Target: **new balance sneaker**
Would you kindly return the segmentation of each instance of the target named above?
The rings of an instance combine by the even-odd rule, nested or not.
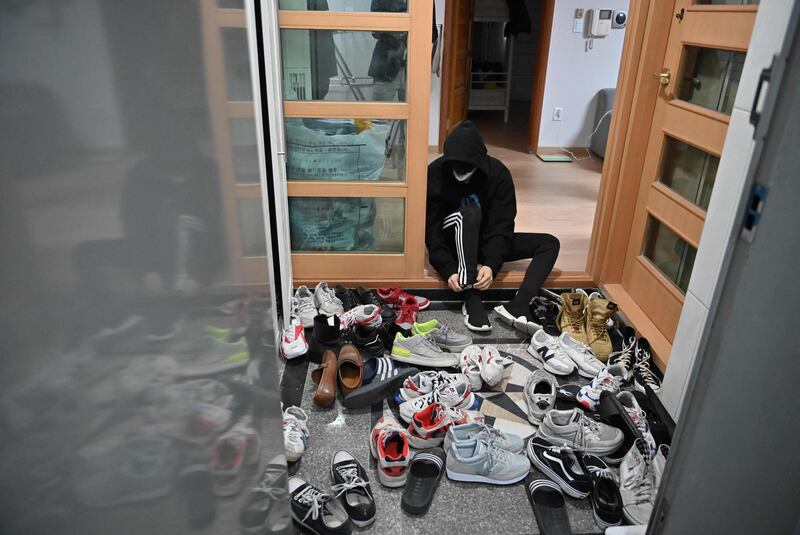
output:
[[[415,322],[412,327],[412,333],[422,335],[429,335],[433,338],[434,342],[444,350],[452,352],[459,352],[472,344],[472,337],[454,331],[444,324],[439,323],[435,318],[427,322],[423,323]]]
[[[377,423],[371,431],[370,440],[370,450],[373,457],[377,460],[378,468],[378,479],[382,485],[392,488],[401,487],[405,484],[407,477],[407,469],[409,461],[409,444],[406,432],[392,415],[384,415]]]
[[[459,356],[459,366],[463,374],[468,378],[470,387],[473,392],[477,392],[482,388],[483,384],[479,362],[482,359],[483,351],[478,345],[470,345],[463,350]]]
[[[410,422],[414,414],[422,410],[432,403],[441,403],[451,408],[466,410],[471,410],[477,405],[476,400],[468,385],[463,383],[459,383],[440,386],[439,388],[426,395],[402,403],[399,407],[399,411],[400,415],[405,421]]]
[[[588,473],[583,470],[575,454],[570,447],[563,447],[555,446],[540,437],[534,437],[529,440],[527,447],[527,454],[532,464],[544,474],[559,485],[564,492],[570,496],[579,499],[586,498],[591,491],[592,481]]]
[[[376,327],[381,325],[382,321],[380,313],[380,308],[374,305],[359,305],[339,315],[340,325],[343,330],[357,324],[367,327]]]
[[[355,293],[361,304],[367,305],[369,304],[377,306],[381,309],[382,323],[392,323],[396,321],[397,316],[396,312],[381,299],[375,290],[365,288],[364,286],[358,286],[355,291]]]
[[[267,463],[256,484],[251,490],[239,515],[239,520],[242,532],[247,534],[276,533],[285,532],[291,522],[291,517],[286,499],[287,489],[287,471],[286,460],[283,455],[276,455]]]
[[[570,292],[561,294],[561,307],[557,319],[557,323],[562,333],[566,333],[572,336],[576,340],[585,344],[588,342],[587,334],[585,329],[586,321],[586,308],[588,297],[585,292]]]
[[[458,423],[450,427],[445,434],[444,443],[444,450],[449,452],[453,442],[464,442],[476,439],[485,440],[494,443],[501,448],[512,453],[520,453],[524,448],[524,440],[519,436],[509,433],[503,432],[480,421],[466,423]]]
[[[562,376],[569,375],[575,371],[576,365],[568,355],[560,348],[558,336],[554,336],[547,333],[543,330],[538,330],[532,337],[530,345],[527,348],[527,352],[542,363],[545,370],[553,374]]]
[[[291,325],[283,331],[281,342],[281,354],[288,360],[305,355],[308,351],[308,344],[305,337],[305,331],[301,324],[295,319],[293,319]]]
[[[583,343],[574,339],[569,333],[563,333],[559,338],[559,347],[575,364],[579,375],[588,378],[593,378],[603,369],[605,365],[595,357],[591,349]]]
[[[400,308],[407,298],[415,298],[419,310],[423,310],[427,309],[431,301],[425,297],[415,296],[404,291],[399,288],[377,288],[376,291],[377,295],[386,303],[395,308]]]
[[[283,436],[287,459],[290,462],[295,462],[303,455],[307,441],[309,436],[309,432],[307,427],[308,417],[300,407],[290,406],[283,412]]]
[[[646,445],[647,445],[651,456],[656,454],[657,444],[650,430],[649,424],[647,420],[645,412],[638,403],[633,393],[628,391],[622,391],[617,394],[617,398],[623,408],[627,413],[630,419],[633,423],[641,432]]]
[[[453,441],[447,453],[446,470],[449,480],[484,483],[499,485],[507,485],[515,483],[524,479],[530,469],[530,463],[526,456],[513,453],[503,449],[493,441],[481,439],[474,439],[462,442]]]
[[[505,366],[512,362],[511,360],[500,355],[499,351],[494,346],[488,345],[483,348],[481,357],[478,361],[478,365],[481,377],[484,382],[492,388],[502,381],[505,371]]]
[[[597,526],[604,530],[610,527],[621,525],[623,514],[623,507],[621,495],[613,473],[605,462],[595,455],[585,454],[578,458],[584,471],[590,475],[592,482],[590,497],[593,510],[593,515]]]
[[[245,416],[216,440],[211,461],[211,469],[214,482],[214,492],[219,496],[231,496],[240,492],[249,474],[245,467],[251,467],[260,461],[261,446],[260,437],[253,427],[251,417]]]
[[[399,309],[399,313],[395,323],[405,329],[411,329],[414,323],[417,321],[420,309],[415,297],[408,297],[403,302]]]
[[[397,403],[401,404],[406,401],[424,396],[445,385],[451,385],[466,384],[468,387],[470,383],[466,375],[441,371],[422,371],[406,379],[396,398]]]
[[[301,286],[297,288],[294,296],[291,301],[291,316],[298,318],[304,328],[313,327],[314,318],[318,313],[317,309],[314,304],[314,297],[310,290],[305,286]]]
[[[584,407],[592,411],[596,411],[600,401],[600,396],[603,391],[607,391],[615,395],[620,392],[621,385],[624,381],[625,369],[620,365],[610,365],[600,371],[596,377],[588,384],[582,387],[576,398]]]
[[[608,365],[619,365],[623,367],[625,371],[625,382],[632,379],[635,360],[635,355],[636,339],[635,330],[629,326],[625,326],[622,331],[622,335],[621,350],[610,353],[608,361]]]
[[[601,362],[607,362],[609,355],[612,351],[612,343],[607,326],[607,322],[618,309],[617,304],[605,298],[597,292],[593,292],[589,297],[587,306],[585,330],[587,337],[587,344]]]
[[[635,388],[641,392],[646,392],[645,386],[649,386],[656,394],[660,392],[661,388],[661,381],[654,371],[654,366],[649,342],[644,338],[639,338],[636,343],[635,352],[635,361],[633,373],[634,384]]]
[[[296,476],[288,479],[287,484],[291,499],[291,514],[296,523],[317,535],[350,535],[352,531],[352,525],[347,512],[341,504],[330,495],[311,485],[301,478]]]
[[[624,435],[622,431],[616,428],[594,420],[586,416],[579,408],[567,411],[551,410],[545,416],[536,433],[537,436],[557,446],[568,446],[574,449],[597,455],[605,455],[613,452],[621,445],[624,439]]]
[[[337,284],[334,291],[336,296],[342,303],[344,311],[348,311],[361,304],[360,300],[354,290],[347,288],[341,284]]]
[[[483,420],[483,415],[476,411],[462,411],[450,408],[440,403],[433,403],[413,415],[408,430],[408,438],[411,447],[418,449],[426,449],[441,445],[447,431],[453,426]]]
[[[356,458],[346,450],[340,450],[333,455],[330,468],[333,484],[331,489],[341,501],[353,524],[358,527],[365,527],[370,525],[374,522],[376,514],[376,507],[366,470]]]
[[[315,289],[313,294],[314,298],[314,306],[318,309],[319,313],[331,316],[341,314],[344,310],[342,301],[336,296],[335,291],[328,286],[327,282],[319,282]]]
[[[399,333],[395,336],[394,343],[391,352],[391,357],[395,360],[409,364],[430,367],[455,367],[459,365],[458,355],[442,351],[432,338],[428,335],[415,335],[410,337],[406,337]]]
[[[537,426],[541,423],[546,413],[555,407],[558,385],[554,377],[544,370],[536,369],[529,376],[526,382],[523,393],[527,408],[528,420],[532,425]]]

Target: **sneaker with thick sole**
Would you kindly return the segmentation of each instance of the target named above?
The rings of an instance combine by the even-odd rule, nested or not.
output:
[[[474,393],[479,391],[483,385],[479,363],[483,355],[483,351],[478,345],[470,345],[463,350],[459,356],[459,366],[462,372],[469,380],[470,387]]]
[[[636,343],[636,346],[634,350],[635,360],[633,375],[634,384],[635,388],[641,392],[646,392],[645,386],[649,386],[654,393],[658,394],[661,389],[661,380],[654,370],[654,364],[652,358],[651,348],[649,342],[644,338],[639,338]]]
[[[340,450],[333,454],[330,469],[333,484],[331,489],[341,501],[352,523],[358,527],[365,527],[370,525],[374,522],[376,515],[376,507],[366,470],[356,458],[346,450]]]
[[[564,492],[573,498],[582,499],[587,497],[591,491],[592,481],[588,473],[583,470],[576,455],[571,448],[554,446],[544,439],[537,437],[532,437],[527,443],[527,454],[532,464],[544,474],[559,485]]]
[[[623,443],[624,435],[621,430],[590,418],[583,413],[581,409],[577,408],[569,411],[551,410],[546,414],[536,433],[537,436],[556,446],[568,446],[574,449],[601,456],[615,451]]]
[[[406,483],[409,458],[409,442],[406,432],[392,415],[384,415],[376,424],[371,431],[369,443],[371,455],[377,460],[378,481],[384,486],[392,488],[402,487]]]
[[[305,337],[305,330],[296,318],[287,329],[284,330],[281,340],[281,354],[288,360],[293,359],[305,355],[308,351],[309,347]]]
[[[552,375],[541,369],[536,369],[529,375],[524,388],[524,397],[527,409],[528,421],[535,426],[539,425],[547,412],[555,408],[558,385],[556,380]]]
[[[510,452],[501,448],[495,442],[482,439],[473,439],[465,442],[453,442],[447,454],[446,471],[449,479],[457,481],[484,483],[499,485],[509,485],[523,480],[530,470],[530,462],[526,456]]]
[[[318,312],[314,302],[314,297],[310,290],[305,286],[300,286],[296,290],[291,302],[291,316],[297,317],[300,321],[303,327],[307,328],[313,326],[314,319]]]
[[[391,356],[394,360],[418,366],[435,367],[457,367],[459,363],[457,354],[442,351],[433,339],[428,335],[416,335],[409,337],[403,336],[401,332],[396,334],[391,353]]]
[[[625,370],[625,382],[632,380],[635,361],[635,356],[636,338],[635,331],[631,326],[626,326],[622,329],[621,336],[622,334],[621,350],[613,352],[609,355],[608,365],[621,365]]]
[[[359,305],[339,315],[340,326],[343,330],[357,324],[367,327],[377,327],[381,325],[382,321],[380,312],[380,308],[374,305]]]
[[[542,363],[544,369],[549,372],[555,375],[564,376],[572,374],[576,370],[576,365],[572,360],[561,348],[559,342],[559,337],[548,334],[543,329],[538,331],[532,336],[530,345],[526,349],[529,354]]]
[[[568,333],[576,340],[586,344],[588,340],[585,328],[586,322],[586,308],[588,297],[585,292],[568,292],[561,294],[561,308],[556,321],[562,333]]]
[[[335,500],[332,496],[313,486],[301,478],[296,476],[288,478],[287,485],[290,496],[291,510],[292,517],[296,523],[317,535],[350,535],[352,531],[352,524],[346,511],[339,501]]]
[[[478,362],[481,378],[489,387],[493,387],[501,383],[505,374],[506,366],[513,361],[501,355],[497,348],[491,345],[487,345],[483,347],[481,359]]]
[[[290,406],[284,411],[282,424],[284,443],[288,462],[295,462],[303,455],[309,436],[309,432],[307,427],[308,417],[306,413],[300,407],[294,406]]]
[[[451,373],[444,371],[429,371],[420,372],[405,379],[395,399],[399,405],[406,401],[427,395],[440,387],[444,385],[450,385],[465,384],[469,386],[470,382],[466,375],[458,373]]]
[[[513,453],[521,453],[524,448],[524,440],[517,435],[501,431],[480,421],[475,422],[461,423],[452,426],[448,429],[444,439],[444,447],[445,451],[449,451],[454,442],[462,442],[469,441],[473,439],[481,439],[492,441],[501,448]]]
[[[446,325],[440,323],[436,318],[423,323],[415,322],[411,329],[414,334],[423,335],[430,335],[436,344],[444,350],[455,353],[462,351],[467,347],[472,344],[472,337],[456,332]]]
[[[477,332],[486,332],[491,331],[492,328],[491,323],[481,324],[476,324],[477,322],[470,321],[470,316],[468,313],[466,304],[462,304],[462,314],[464,318],[464,323],[467,328],[472,331]]]
[[[606,366],[595,357],[591,349],[583,343],[574,339],[569,333],[563,333],[559,338],[559,347],[575,364],[579,375],[586,378],[592,379]]]
[[[415,298],[419,310],[426,310],[430,304],[430,300],[424,297],[412,295],[399,288],[393,288],[377,288],[376,293],[381,299],[394,308],[400,308],[407,298]]]
[[[318,309],[319,313],[331,316],[341,314],[344,310],[342,301],[336,296],[335,291],[328,286],[327,282],[319,282],[315,289],[313,294],[314,298],[314,306]]]
[[[476,411],[462,411],[450,408],[440,403],[434,403],[413,415],[407,431],[410,446],[417,449],[425,449],[440,446],[447,432],[453,426],[484,420],[482,414]]]
[[[433,403],[441,403],[451,408],[465,410],[473,410],[477,405],[477,400],[467,384],[461,383],[441,386],[429,394],[402,403],[399,407],[399,411],[400,415],[405,421],[410,422],[414,414]]]
[[[589,410],[596,411],[600,402],[600,396],[603,391],[607,391],[615,395],[620,392],[621,386],[624,381],[625,370],[623,366],[619,365],[610,365],[601,370],[593,380],[588,384],[582,387],[576,398],[579,403]]]

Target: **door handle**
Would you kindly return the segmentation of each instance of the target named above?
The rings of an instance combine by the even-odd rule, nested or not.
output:
[[[669,69],[665,69],[661,72],[652,74],[656,78],[659,84],[663,86],[667,86],[671,79],[671,74]]]

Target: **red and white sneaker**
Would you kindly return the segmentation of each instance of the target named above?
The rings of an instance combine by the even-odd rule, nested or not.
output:
[[[415,322],[417,321],[420,309],[415,298],[413,296],[406,299],[399,308],[399,313],[395,323],[401,327],[410,330]]]
[[[427,395],[410,400],[403,403],[399,406],[400,415],[405,421],[410,422],[414,414],[421,410],[425,409],[428,405],[435,403],[441,403],[450,408],[465,410],[470,410],[477,405],[475,397],[471,391],[468,383],[459,383],[441,386]]]
[[[371,431],[370,440],[370,450],[373,457],[377,460],[378,468],[378,479],[382,485],[393,488],[405,486],[409,459],[409,441],[405,431],[391,414],[382,417]]]
[[[481,357],[477,362],[481,377],[485,383],[491,387],[495,386],[501,382],[505,373],[505,366],[511,363],[510,359],[502,356],[494,346],[488,345],[483,348]]]
[[[340,324],[340,329],[345,329],[357,324],[366,327],[374,328],[380,326],[382,322],[381,313],[381,308],[375,305],[367,304],[369,305],[359,305],[343,313],[339,316]]]
[[[430,300],[424,297],[419,296],[415,296],[406,292],[399,288],[377,288],[376,291],[379,297],[394,308],[400,308],[407,298],[414,298],[418,306],[419,310],[425,310],[430,305]]]
[[[434,403],[414,414],[408,429],[408,437],[411,447],[419,449],[426,449],[441,445],[449,428],[454,425],[483,421],[484,417],[479,411],[464,411],[449,408],[441,403]]]
[[[292,320],[291,325],[283,331],[283,335],[281,341],[281,351],[286,359],[293,359],[305,355],[309,349],[304,329],[300,323],[296,320]]]
[[[478,345],[470,345],[461,352],[459,358],[459,366],[463,373],[468,379],[472,391],[477,392],[482,388],[483,384],[480,368],[480,363],[483,357],[483,351]]]
[[[444,371],[424,371],[406,378],[396,397],[397,404],[401,404],[406,401],[427,395],[438,388],[443,385],[464,383],[469,384],[469,379],[463,374],[451,373]]]
[[[245,416],[229,430],[218,438],[215,443],[211,464],[215,494],[222,496],[228,496],[236,494],[241,490],[250,473],[245,467],[257,464],[260,458],[261,447],[259,435],[252,426],[252,421],[249,416]]]

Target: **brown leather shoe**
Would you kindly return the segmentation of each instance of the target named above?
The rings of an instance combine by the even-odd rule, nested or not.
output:
[[[352,344],[347,343],[340,348],[338,362],[338,369],[339,389],[343,397],[362,386],[363,370],[363,360],[362,356],[356,347]]]
[[[312,371],[311,378],[317,386],[313,399],[315,403],[322,407],[332,407],[336,393],[337,361],[336,353],[331,349],[325,349],[322,356],[322,363],[318,368]]]

